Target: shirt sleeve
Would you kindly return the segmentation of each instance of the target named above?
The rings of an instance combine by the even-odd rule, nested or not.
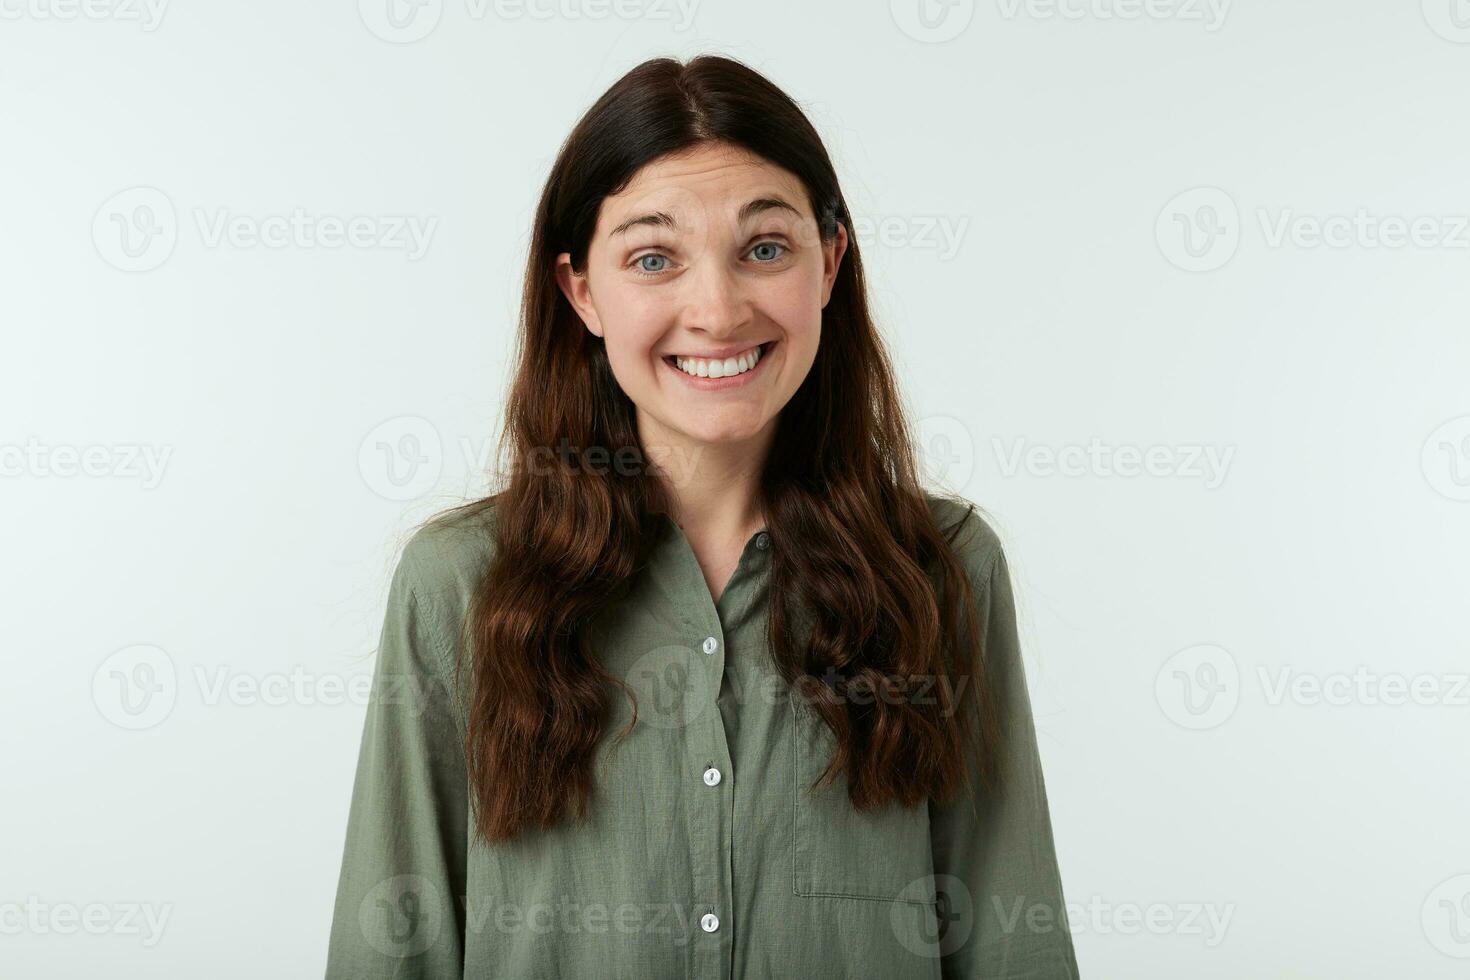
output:
[[[451,641],[458,629],[440,600],[418,585],[412,542],[393,574],[354,779],[344,850],[331,927],[326,974],[327,980],[357,980],[462,977],[468,800],[467,771],[452,686]]]
[[[982,570],[973,581],[987,682],[993,688],[1002,743],[1001,782],[996,790],[986,789],[971,758],[973,794],[962,789],[945,805],[930,804],[939,930],[937,945],[942,977],[969,980],[1072,980],[1079,976],[1065,905],[1033,720],[1019,644],[1009,570],[998,541],[987,528],[977,560]]]

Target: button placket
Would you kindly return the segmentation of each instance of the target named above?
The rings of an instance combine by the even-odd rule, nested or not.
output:
[[[699,642],[699,653],[694,656],[706,666],[702,674],[713,696],[708,702],[714,710],[705,712],[697,728],[689,731],[688,752],[699,759],[700,767],[696,770],[700,794],[689,808],[690,815],[702,823],[703,845],[695,851],[701,867],[693,883],[695,899],[707,903],[699,921],[701,930],[711,936],[703,955],[711,957],[705,968],[718,970],[712,976],[728,976],[728,958],[721,951],[725,944],[720,931],[722,906],[733,901],[733,887],[729,877],[731,865],[731,800],[720,788],[729,760],[729,748],[722,714],[718,707],[725,680],[725,662],[728,651],[725,623],[718,603],[708,607],[712,615],[707,634]]]
[[[691,753],[702,752],[704,756],[700,778],[707,796],[690,808],[691,813],[708,813],[706,829],[709,834],[707,857],[712,863],[708,875],[700,877],[714,887],[711,891],[699,890],[694,893],[710,902],[699,921],[701,930],[710,936],[708,954],[717,958],[719,965],[717,976],[728,976],[728,957],[722,953],[725,941],[719,938],[721,904],[733,901],[733,885],[729,876],[731,868],[732,800],[719,788],[725,778],[721,768],[729,765],[729,748],[722,715],[718,703],[725,681],[725,663],[728,647],[725,641],[724,624],[717,605],[714,610],[717,628],[700,642],[701,658],[708,666],[705,676],[713,691],[716,710],[706,712],[703,738],[691,740],[688,747]]]
[[[733,624],[732,602],[743,597],[742,577],[749,563],[741,560],[718,602],[711,594],[697,560],[686,539],[676,542],[681,552],[677,580],[671,583],[676,595],[687,599],[684,624],[694,636],[683,641],[699,649],[690,651],[690,680],[707,685],[713,696],[704,701],[712,710],[705,710],[684,729],[684,757],[694,764],[688,778],[704,784],[693,788],[685,810],[691,862],[690,899],[701,913],[699,920],[701,931],[712,934],[707,941],[693,944],[693,966],[697,975],[729,978],[731,965],[729,950],[729,910],[734,907],[733,870],[734,800],[723,784],[733,764],[720,701],[725,681],[725,661],[729,651],[727,627]]]

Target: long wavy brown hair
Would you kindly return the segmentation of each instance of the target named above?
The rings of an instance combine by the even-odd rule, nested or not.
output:
[[[666,57],[647,61],[625,74],[583,115],[562,146],[539,198],[526,267],[515,368],[499,449],[498,492],[457,509],[470,514],[494,507],[495,557],[473,596],[459,681],[468,687],[466,749],[476,826],[488,842],[511,840],[529,829],[554,827],[570,813],[584,821],[595,794],[594,766],[616,688],[633,700],[633,719],[617,738],[627,737],[637,719],[637,699],[629,685],[605,669],[587,642],[589,620],[625,596],[654,543],[670,501],[654,466],[583,468],[558,447],[641,453],[634,406],[616,382],[602,340],[586,329],[555,283],[555,258],[564,251],[582,272],[602,200],[620,191],[642,167],[660,157],[716,141],[741,147],[801,178],[824,243],[852,222],[831,162],[813,126],[792,99],[759,73],[734,59],[705,55],[683,63]],[[835,734],[836,749],[823,781],[845,772],[854,808],[947,800],[970,781],[970,752],[987,784],[998,774],[999,733],[984,672],[971,585],[951,544],[959,527],[939,528],[917,480],[912,442],[888,360],[868,311],[859,245],[851,237],[822,317],[820,346],[809,374],[782,411],[757,490],[771,539],[768,642],[776,670]]]

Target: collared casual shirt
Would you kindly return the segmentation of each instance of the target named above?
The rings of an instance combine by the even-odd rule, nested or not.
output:
[[[466,696],[454,686],[462,624],[480,576],[494,554],[494,507],[477,516],[432,522],[412,536],[393,576],[359,755],[329,944],[328,978],[551,978],[657,980],[680,978],[822,978],[1053,980],[1078,977],[1018,641],[1009,573],[999,540],[977,512],[970,515],[954,543],[975,591],[988,675],[999,697],[1008,775],[999,793],[959,793],[950,803],[856,811],[848,801],[845,777],[809,791],[830,758],[835,738],[776,673],[765,640],[768,571],[779,542],[764,527],[750,538],[719,601],[714,600],[686,535],[664,514],[652,554],[627,597],[595,618],[590,635],[603,664],[637,692],[638,722],[620,745],[613,741],[633,715],[629,699],[616,689],[598,760],[590,819],[490,846],[474,835],[463,740]],[[962,500],[930,495],[929,503],[942,528],[953,527],[966,512]]]

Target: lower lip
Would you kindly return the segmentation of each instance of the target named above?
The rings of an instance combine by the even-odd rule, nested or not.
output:
[[[768,361],[780,342],[771,342],[763,346],[759,359],[753,368],[741,374],[716,378],[700,377],[689,374],[660,357],[660,362],[681,380],[696,390],[709,391],[718,391],[743,387],[751,383],[764,372]]]

